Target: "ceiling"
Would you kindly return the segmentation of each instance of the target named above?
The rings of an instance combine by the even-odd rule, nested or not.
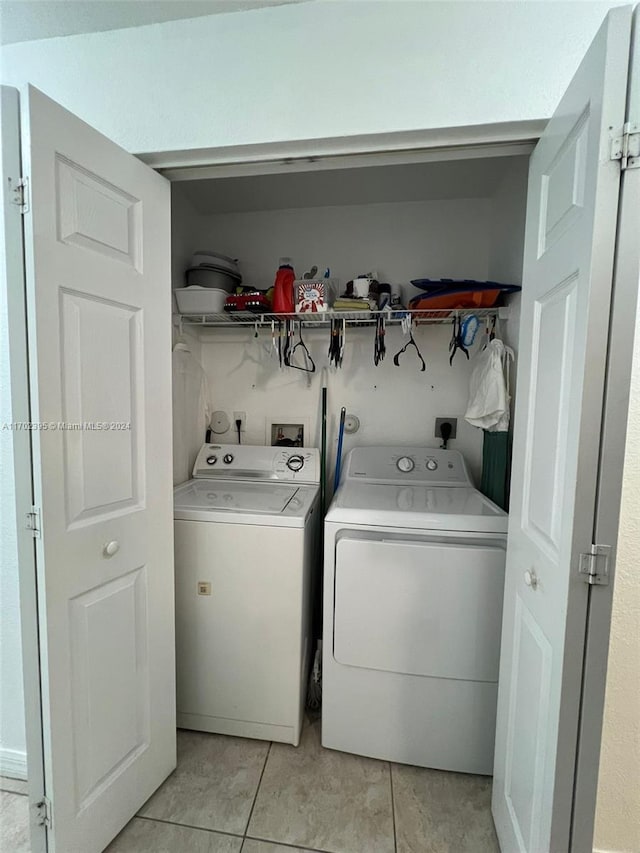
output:
[[[304,0],[0,0],[0,43],[5,44],[63,36],[133,27],[216,14],[245,11],[258,8],[302,2]]]
[[[494,194],[509,164],[513,164],[514,156],[382,166],[251,176],[192,180],[172,183],[172,191],[187,198],[199,213],[206,214],[389,202],[490,197]]]

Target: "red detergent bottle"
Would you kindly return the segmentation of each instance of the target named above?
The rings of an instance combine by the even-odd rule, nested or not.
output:
[[[290,258],[281,258],[279,262],[279,268],[276,274],[274,286],[273,301],[273,309],[274,313],[294,314],[295,309],[294,298],[294,288],[293,283],[295,279],[295,272],[290,262]]]

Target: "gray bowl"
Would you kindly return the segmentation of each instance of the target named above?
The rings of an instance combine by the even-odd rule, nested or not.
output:
[[[229,293],[234,293],[236,288],[241,282],[241,277],[224,270],[211,267],[205,267],[200,266],[191,268],[186,271],[186,286],[197,285],[201,287],[222,289]]]

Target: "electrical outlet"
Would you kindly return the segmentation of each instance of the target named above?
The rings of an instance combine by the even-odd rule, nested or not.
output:
[[[455,439],[457,432],[457,418],[453,417],[437,417],[435,420],[435,429],[434,436],[437,438],[441,438],[441,426],[443,423],[447,423],[451,424],[451,430],[450,439]]]
[[[246,412],[233,412],[233,422],[232,424],[235,431],[237,432],[237,421],[240,420],[241,424],[240,428],[241,432],[246,432]]]

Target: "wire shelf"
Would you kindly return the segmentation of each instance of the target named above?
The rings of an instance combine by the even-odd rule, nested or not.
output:
[[[200,328],[269,327],[288,320],[300,321],[307,328],[320,328],[328,326],[332,320],[344,321],[347,325],[374,325],[379,317],[384,317],[388,325],[399,325],[405,316],[410,315],[416,325],[450,323],[456,317],[462,318],[472,314],[480,318],[491,317],[503,320],[508,319],[509,310],[506,306],[480,309],[467,308],[459,309],[419,310],[397,309],[346,311],[334,310],[313,314],[285,314],[242,312],[228,312],[212,314],[176,314],[179,326],[195,326]]]

